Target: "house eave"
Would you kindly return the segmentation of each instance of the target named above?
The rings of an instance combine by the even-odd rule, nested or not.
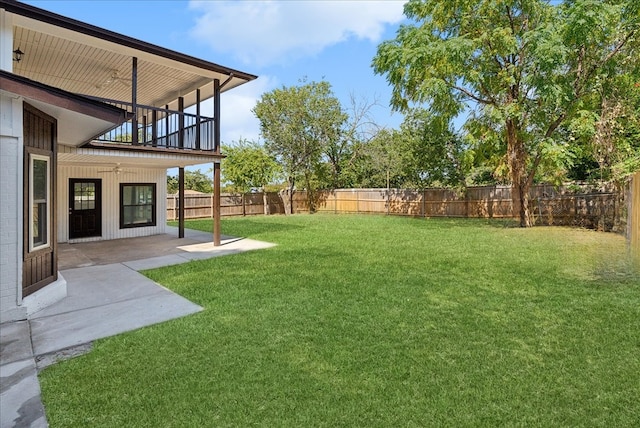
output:
[[[82,113],[96,118],[115,123],[121,124],[128,120],[131,116],[131,114],[122,109],[112,105],[90,99],[90,98],[75,94],[25,78],[20,76],[0,69],[0,89],[9,92],[15,93],[26,98],[33,99],[55,105],[78,113]]]
[[[100,102],[28,79],[0,69],[0,91],[11,96],[21,97],[27,102],[42,110],[64,124],[69,124],[69,127],[59,126],[58,141],[70,145],[81,145],[125,122],[132,116],[124,110],[114,106]],[[81,123],[84,126],[73,126]]]

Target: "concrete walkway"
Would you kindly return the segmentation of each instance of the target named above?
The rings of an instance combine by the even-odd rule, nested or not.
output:
[[[29,320],[2,324],[0,328],[0,428],[17,427],[48,427],[41,399],[37,371],[62,359],[87,352],[92,341],[199,312],[202,308],[150,280],[137,271],[269,247],[273,244],[246,239],[225,237],[219,247],[212,246],[211,235],[187,230],[185,240],[176,241],[180,245],[167,248],[158,241],[146,251],[141,251],[135,242],[148,242],[141,238],[102,242],[103,247],[96,243],[78,244],[67,244],[66,262],[69,268],[60,271],[67,282],[67,297],[60,301],[32,315]],[[123,249],[117,249],[118,245],[137,249],[136,254],[146,257],[137,259]],[[127,254],[131,259],[102,264]],[[93,245],[97,250],[88,249],[87,244]],[[164,241],[175,239],[168,235]]]

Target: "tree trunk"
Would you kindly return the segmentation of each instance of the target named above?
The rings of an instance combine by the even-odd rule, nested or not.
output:
[[[264,215],[266,216],[270,214],[270,209],[268,201],[268,196],[265,188],[263,186],[262,190],[263,196],[263,205]]]
[[[289,186],[287,189],[284,189],[279,192],[281,198],[283,202],[285,214],[294,214],[293,203],[293,191],[295,184],[295,180],[290,176],[288,180]]]
[[[289,210],[290,210],[289,214],[294,214],[294,202],[293,198],[294,188],[294,181],[292,180],[290,181],[289,194]]]
[[[514,217],[519,220],[520,227],[531,227],[532,225],[529,209],[529,186],[526,179],[521,182],[516,182],[512,183],[512,197],[514,213]]]
[[[506,124],[507,150],[508,164],[512,186],[512,194],[513,216],[519,220],[520,227],[531,227],[532,225],[529,213],[529,182],[526,168],[527,166],[527,155],[524,147],[524,143],[521,138],[517,124],[511,119],[507,119]]]

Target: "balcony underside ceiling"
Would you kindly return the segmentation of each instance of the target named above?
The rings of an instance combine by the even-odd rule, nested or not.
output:
[[[195,89],[201,89],[201,99],[209,99],[213,94],[213,80],[228,81],[222,91],[228,90],[255,78],[251,75],[239,72],[139,41],[126,38],[121,44],[21,15],[13,15],[13,47],[24,52],[23,60],[13,63],[13,72],[20,76],[74,93],[129,102],[132,97],[132,58],[137,56],[137,103],[157,107],[168,105],[172,109],[177,109],[177,97],[184,97],[185,108],[196,103]],[[138,43],[147,50],[136,49]],[[133,40],[129,46],[125,45],[128,40]]]

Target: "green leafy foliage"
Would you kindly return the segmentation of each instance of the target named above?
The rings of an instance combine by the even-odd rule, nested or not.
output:
[[[392,187],[417,188],[443,186],[448,187],[456,187],[463,184],[468,162],[465,145],[460,137],[447,122],[425,110],[416,108],[408,111],[399,130],[382,130],[368,143],[362,147],[360,161],[363,167],[361,179],[362,187]]]
[[[213,189],[212,178],[208,176],[200,170],[191,170],[185,169],[184,173],[185,181],[185,190],[192,190],[204,193],[212,193]],[[179,180],[179,176],[167,176],[167,194],[174,194],[178,192]]]
[[[274,182],[280,172],[280,167],[272,156],[268,154],[264,147],[253,141],[242,139],[232,144],[223,146],[222,151],[226,157],[221,163],[222,173],[225,181],[230,182],[233,190],[245,193],[250,191],[251,189],[262,188]]]
[[[314,192],[318,187],[318,174],[321,169],[322,156],[327,147],[335,146],[341,139],[342,127],[347,118],[338,99],[334,96],[329,83],[325,81],[317,82],[307,82],[303,79],[300,86],[282,87],[264,94],[252,110],[260,122],[261,133],[264,139],[267,152],[275,158],[281,166],[288,182],[291,197],[297,181],[301,181],[308,192],[310,208],[314,207]]]
[[[621,111],[632,111],[629,97],[614,96],[615,101],[608,104],[625,106],[616,110],[604,108],[614,92],[614,87],[624,87],[616,83],[624,75],[640,82],[638,55],[640,47],[638,7],[635,0],[616,1],[580,0],[551,3],[541,0],[459,0],[410,0],[405,6],[405,15],[413,22],[400,27],[395,39],[381,43],[372,64],[375,72],[386,76],[393,89],[391,104],[396,109],[408,112],[412,105],[425,105],[431,113],[449,122],[462,113],[468,114],[464,128],[471,148],[479,151],[472,157],[475,165],[490,164],[497,176],[505,175],[513,186],[514,203],[519,207],[521,225],[530,226],[527,190],[535,180],[545,177],[558,181],[573,166],[576,159],[573,141],[565,138],[571,134],[562,128],[570,126],[573,120],[585,119],[584,110],[594,113],[601,125],[613,121],[621,125],[625,136],[632,126],[622,120]],[[621,141],[615,144],[609,134],[598,145],[615,146],[623,165],[630,157]],[[590,125],[585,123],[574,129]]]

